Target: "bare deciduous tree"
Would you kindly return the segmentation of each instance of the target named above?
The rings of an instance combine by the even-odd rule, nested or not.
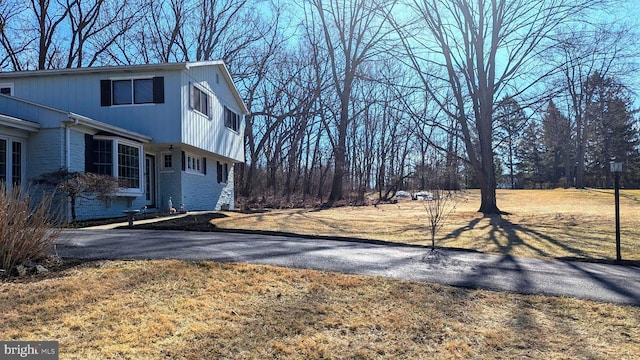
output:
[[[543,69],[536,61],[539,55],[550,48],[549,35],[562,24],[569,21],[577,22],[581,12],[602,2],[601,0],[547,0],[539,1],[517,0],[412,0],[407,3],[417,15],[413,36],[407,28],[398,28],[409,55],[410,63],[416,70],[429,94],[445,113],[459,124],[468,160],[476,174],[481,191],[481,202],[479,211],[488,214],[499,213],[495,190],[497,185],[493,150],[493,132],[494,110],[498,99],[508,93],[517,98],[524,96],[543,78],[556,69]]]
[[[72,221],[76,221],[76,205],[77,199],[82,198],[90,199],[94,197],[99,200],[107,200],[113,197],[118,189],[118,180],[111,176],[92,173],[88,173],[70,172],[64,168],[53,172],[43,174],[35,180],[35,183],[41,185],[53,188],[65,197],[69,199],[70,203]]]
[[[575,144],[576,167],[575,174],[575,187],[580,188],[585,187],[585,165],[588,141],[593,134],[594,127],[586,113],[592,98],[593,94],[588,91],[587,80],[596,73],[604,77],[622,77],[635,72],[633,62],[637,55],[637,49],[634,45],[636,36],[628,30],[613,24],[605,24],[566,28],[558,39],[555,56],[560,63],[559,67],[564,78],[556,83],[563,84],[559,92],[563,95],[569,111],[569,115],[573,121]]]
[[[449,191],[445,192],[437,188],[431,191],[431,198],[423,201],[425,209],[427,213],[427,225],[431,238],[432,245],[431,252],[435,251],[435,239],[436,235],[442,228],[451,215],[455,210],[457,205],[462,199],[460,195],[456,192]]]
[[[346,142],[349,123],[352,119],[351,108],[351,97],[354,85],[358,78],[358,72],[364,63],[375,58],[384,40],[388,36],[390,31],[386,24],[386,16],[392,7],[394,2],[383,2],[367,0],[332,0],[328,1],[318,0],[310,0],[311,7],[314,12],[308,15],[313,18],[318,18],[324,44],[324,49],[327,53],[331,74],[332,84],[339,103],[338,112],[329,133],[331,137],[334,156],[334,173],[331,190],[328,201],[332,203],[343,198],[343,184],[347,162],[347,155]]]

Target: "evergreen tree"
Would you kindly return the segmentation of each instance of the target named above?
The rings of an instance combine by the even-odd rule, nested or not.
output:
[[[544,148],[542,142],[542,134],[539,123],[532,120],[525,126],[523,135],[518,144],[520,151],[520,157],[521,161],[517,164],[516,168],[520,178],[519,183],[526,188],[541,188],[546,178],[546,174],[544,160]]]
[[[611,78],[603,78],[599,73],[595,73],[588,80],[586,84],[587,90],[591,95],[591,100],[587,107],[586,115],[593,126],[587,148],[587,155],[585,161],[586,185],[594,187],[609,187],[612,183],[609,167],[609,162],[613,159],[623,163],[624,173],[631,174],[638,171],[638,147],[639,141],[635,118],[630,110],[631,100],[624,86]]]
[[[494,146],[497,152],[497,157],[496,164],[504,164],[507,168],[507,172],[509,179],[509,184],[512,189],[516,188],[515,168],[519,161],[517,145],[522,136],[522,131],[526,124],[527,120],[524,111],[516,100],[511,97],[505,97],[498,105],[495,111],[496,119],[494,122],[497,126],[494,132],[494,138],[496,143]],[[500,178],[502,170],[501,166],[496,168],[496,178]]]
[[[571,123],[569,119],[561,113],[553,101],[550,101],[542,120],[543,134],[543,144],[545,149],[544,160],[547,170],[547,175],[545,180],[556,185],[561,185],[566,187],[572,184],[572,163],[573,158],[571,149],[573,144]]]

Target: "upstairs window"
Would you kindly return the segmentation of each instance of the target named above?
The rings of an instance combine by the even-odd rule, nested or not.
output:
[[[208,117],[210,116],[209,108],[210,100],[208,94],[204,91],[197,87],[193,83],[190,86],[190,105],[191,109],[195,110]]]
[[[230,110],[229,108],[225,107],[224,110],[224,117],[225,125],[226,127],[235,131],[238,132],[240,128],[240,115],[237,114]]]
[[[5,95],[12,96],[13,94],[13,84],[0,84],[0,94]]]
[[[101,105],[104,106],[159,103],[164,103],[164,77],[155,77],[153,78],[130,79],[114,80],[101,80]]]

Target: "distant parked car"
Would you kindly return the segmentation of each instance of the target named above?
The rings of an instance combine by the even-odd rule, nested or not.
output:
[[[411,198],[411,194],[410,193],[406,191],[401,190],[396,192],[395,196],[399,198]]]
[[[433,195],[431,192],[427,191],[421,191],[414,193],[413,198],[413,199],[418,200],[422,200],[422,201],[426,200],[429,201],[433,200]]]

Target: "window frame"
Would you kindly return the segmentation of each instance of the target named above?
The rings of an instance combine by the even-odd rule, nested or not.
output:
[[[160,171],[167,172],[173,171],[175,167],[175,163],[174,154],[171,152],[161,152],[160,157]],[[170,166],[166,166],[167,164],[167,157],[169,157],[169,162]]]
[[[100,105],[104,107],[141,106],[160,104],[165,103],[164,90],[164,76],[159,76],[147,75],[149,76],[129,77],[118,77],[100,80]],[[116,103],[116,83],[129,82],[128,86],[124,87],[128,89],[128,101],[121,101]],[[144,95],[140,94],[136,95],[136,84],[142,81],[150,81],[150,88],[148,88],[149,93]],[[140,97],[145,100],[139,100]]]
[[[237,113],[226,106],[224,106],[224,124],[226,128],[235,132],[239,133],[240,131],[241,125],[240,114]]]
[[[133,97],[134,99],[133,90],[133,83],[132,79],[121,79],[117,80],[112,80],[111,85],[112,106],[133,105]],[[126,94],[128,98],[128,102],[117,102],[116,99],[118,98],[116,88],[120,89],[119,84],[123,84],[125,85],[123,89],[128,89],[128,93]]]
[[[202,156],[197,156],[193,153],[185,152],[185,159],[186,163],[184,171],[188,173],[196,175],[202,175],[202,176],[206,175],[206,157]]]
[[[14,94],[14,83],[0,83],[0,90],[3,89],[9,89],[9,94],[3,94],[1,95],[9,96],[13,96]]]
[[[138,196],[144,194],[144,148],[142,144],[117,137],[107,136],[101,136],[93,135],[93,141],[112,141],[111,154],[111,174],[105,174],[110,175],[118,179],[118,183],[120,184],[120,163],[119,159],[120,155],[119,149],[119,145],[122,145],[138,149],[138,187],[120,187],[116,195],[121,196],[129,196],[134,195]]]
[[[4,181],[8,189],[15,186],[22,187],[26,174],[26,141],[23,139],[18,139],[4,134],[0,136],[0,141],[4,141],[4,157],[0,159],[0,163],[3,163],[4,169],[4,174],[0,181]],[[15,148],[16,144],[19,144],[20,150],[18,154],[18,163],[16,163],[16,157]],[[16,174],[16,169],[19,174]]]
[[[189,83],[189,105],[190,109],[210,119],[211,119],[211,109],[212,97],[209,92],[200,86],[194,83]],[[204,98],[206,103],[203,108],[202,102]],[[197,104],[195,103],[197,98]]]
[[[217,183],[220,184],[227,184],[229,181],[229,164],[230,163],[217,161],[216,163],[217,165],[216,169],[217,171]]]

